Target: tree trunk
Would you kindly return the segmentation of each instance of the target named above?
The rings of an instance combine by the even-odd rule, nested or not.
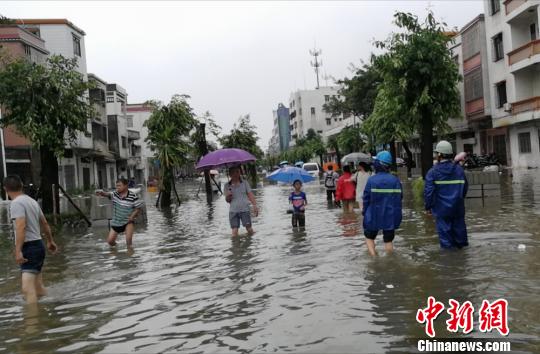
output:
[[[402,143],[404,149],[405,149],[407,156],[406,167],[407,165],[407,177],[410,178],[412,177],[412,172],[413,156],[411,151],[406,140],[403,140]]]
[[[320,161],[320,163],[321,169],[324,165],[323,155],[321,155],[323,154],[319,155]]]
[[[255,164],[251,163],[246,166],[247,168],[247,174],[248,180],[252,188],[253,187],[254,188],[257,184],[257,173]]]
[[[172,171],[164,167],[163,169],[162,180],[160,191],[161,196],[160,198],[160,202],[159,204],[160,208],[165,208],[170,207],[171,203],[171,198],[172,186],[171,182],[172,178]]]
[[[58,176],[58,161],[53,151],[45,147],[41,147],[40,152],[40,157],[42,169],[41,170],[41,185],[40,185],[42,201],[42,207],[44,214],[52,214],[54,205],[53,197],[52,192],[53,194],[52,186],[55,185],[56,187],[54,192],[56,197],[56,210],[60,212],[60,206],[58,188],[59,181]]]
[[[390,146],[390,151],[392,158],[392,165],[391,170],[396,171],[397,171],[397,166],[396,162],[397,154],[395,140],[391,140],[389,144]]]
[[[433,123],[430,117],[423,116],[422,120],[421,135],[420,137],[421,141],[421,161],[422,177],[424,178],[429,170],[433,165]]]
[[[341,158],[342,158],[341,154],[339,150],[340,149],[336,147],[335,151],[336,153],[338,167],[341,169]]]

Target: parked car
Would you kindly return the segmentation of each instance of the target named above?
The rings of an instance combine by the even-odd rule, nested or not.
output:
[[[310,175],[316,178],[320,177],[321,169],[317,163],[312,163],[308,162],[303,164],[303,169],[307,171]]]

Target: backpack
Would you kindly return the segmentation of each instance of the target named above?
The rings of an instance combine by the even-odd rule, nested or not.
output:
[[[324,184],[326,188],[335,188],[335,183],[334,174],[332,173],[326,173],[325,180]]]

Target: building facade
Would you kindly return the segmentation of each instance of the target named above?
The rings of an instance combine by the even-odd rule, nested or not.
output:
[[[538,30],[540,21],[539,12],[540,0],[484,0],[486,31],[486,38],[490,48],[487,52],[489,66],[491,107],[493,126],[495,134],[490,134],[491,150],[503,150],[499,146],[503,141],[507,143],[508,159],[508,164],[516,168],[540,167],[540,43]]]
[[[150,178],[153,178],[159,175],[159,169],[155,162],[154,153],[149,147],[145,140],[148,136],[148,129],[143,125],[150,117],[152,113],[151,109],[147,106],[141,103],[137,104],[127,104],[127,113],[128,127],[140,133],[140,137],[135,145],[137,146],[134,153],[136,159],[135,172],[135,178],[137,182],[145,184]]]
[[[312,90],[301,90],[291,93],[289,105],[290,116],[289,130],[290,128],[291,140],[288,146],[295,146],[298,139],[306,136],[309,129],[313,129],[317,133],[322,135],[325,140],[331,135],[325,132],[331,131],[335,134],[339,133],[344,126],[346,126],[351,116],[345,116],[341,115],[333,116],[324,110],[324,105],[329,102],[331,98],[339,98],[339,86],[327,86]]]
[[[39,152],[32,148],[31,142],[16,131],[14,127],[9,126],[0,130],[0,143],[2,151],[0,158],[1,161],[0,168],[1,177],[11,174],[16,174],[20,176],[26,184],[35,183],[39,182],[40,161],[39,156]],[[15,24],[10,25],[0,25],[0,55],[5,56],[7,60],[12,59],[24,58],[32,62],[43,64],[45,62],[49,52],[46,48],[45,41],[34,33]],[[0,107],[0,117],[2,113]]]

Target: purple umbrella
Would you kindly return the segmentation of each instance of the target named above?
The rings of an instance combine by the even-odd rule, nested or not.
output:
[[[249,153],[241,149],[231,148],[226,149],[222,149],[211,152],[201,158],[196,167],[198,170],[211,169],[230,166],[250,162],[256,161],[255,157]]]

